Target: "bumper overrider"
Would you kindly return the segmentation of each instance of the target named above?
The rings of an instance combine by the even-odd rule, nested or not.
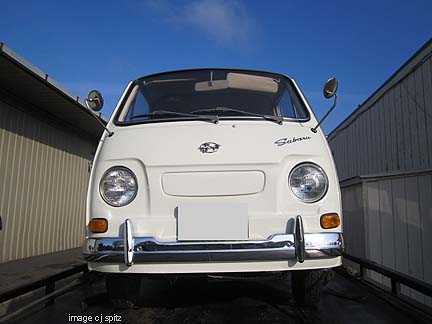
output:
[[[295,224],[294,234],[276,234],[271,236],[266,240],[224,241],[161,242],[152,237],[133,237],[132,223],[128,218],[123,225],[123,237],[93,238],[87,238],[84,247],[84,256],[87,261],[109,263],[123,263],[130,267],[133,263],[194,262],[219,262],[242,261],[270,261],[296,259],[300,264],[306,259],[316,259],[340,256],[343,249],[343,237],[341,233],[332,232],[316,233],[304,233],[302,220],[301,216],[297,216]]]

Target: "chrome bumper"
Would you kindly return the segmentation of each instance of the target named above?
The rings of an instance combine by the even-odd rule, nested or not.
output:
[[[343,237],[341,233],[304,233],[301,216],[297,216],[294,234],[279,234],[273,235],[266,240],[228,241],[170,242],[161,242],[152,237],[134,237],[131,220],[126,220],[123,227],[123,237],[107,238],[88,238],[85,243],[84,251],[86,261],[112,263],[123,263],[129,266],[135,263],[183,262],[264,261],[296,259],[301,263],[306,259],[327,258],[341,255],[343,248]]]

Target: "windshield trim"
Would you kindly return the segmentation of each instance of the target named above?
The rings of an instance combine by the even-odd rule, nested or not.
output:
[[[175,70],[147,75],[130,82],[130,84],[125,95],[119,104],[119,108],[114,117],[113,122],[114,126],[125,126],[141,124],[182,121],[190,121],[203,120],[191,117],[178,117],[158,118],[145,120],[129,121],[119,121],[119,117],[130,94],[133,90],[134,86],[144,81],[144,79],[177,72],[199,71],[211,69],[209,68],[198,68],[194,69]],[[311,117],[311,113],[308,108],[307,102],[303,98],[302,94],[296,85],[293,79],[286,75],[267,71],[229,68],[215,68],[211,70],[231,70],[249,72],[267,73],[277,75],[285,79],[291,83],[299,100],[303,102],[304,104],[307,117],[303,118],[295,118],[285,117],[279,114],[280,117],[282,117],[284,122],[295,122],[304,123],[310,121]],[[266,120],[262,117],[243,116],[218,116],[220,120]]]

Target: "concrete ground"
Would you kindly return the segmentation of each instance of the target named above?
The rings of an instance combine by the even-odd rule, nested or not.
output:
[[[0,296],[4,295],[16,290],[18,288],[52,276],[60,273],[64,271],[83,264],[82,249],[78,248],[29,258],[27,258],[0,264]],[[45,295],[45,287],[32,291],[17,298],[0,303],[0,317],[16,310],[36,299]],[[57,289],[73,279],[70,277],[65,279],[61,280],[56,283]]]
[[[0,264],[0,295],[7,291],[15,289],[20,286],[34,282],[38,280],[46,278],[66,270],[74,266],[78,266],[84,262],[81,248],[77,248],[58,252],[56,252],[44,255],[12,261]]]

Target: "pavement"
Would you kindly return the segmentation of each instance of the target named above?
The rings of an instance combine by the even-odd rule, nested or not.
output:
[[[72,267],[82,265],[84,261],[81,248],[76,248],[63,251],[12,261],[0,264],[0,295],[6,292],[17,288],[51,276],[64,271]]]

